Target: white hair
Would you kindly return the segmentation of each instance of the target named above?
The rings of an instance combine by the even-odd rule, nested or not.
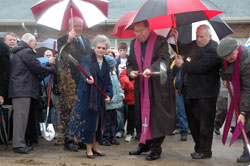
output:
[[[198,25],[197,31],[200,29],[205,29],[207,33],[208,36],[212,34],[212,32],[210,28],[207,24],[203,24],[199,26]]]
[[[34,35],[30,33],[27,33],[23,35],[21,39],[22,40],[27,43],[32,39],[36,40],[35,39],[35,36]]]

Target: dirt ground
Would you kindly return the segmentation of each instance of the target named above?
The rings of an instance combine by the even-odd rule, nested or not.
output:
[[[125,142],[123,137],[117,140],[122,144],[118,145],[106,146],[101,146],[100,149],[107,155],[104,157],[97,157],[94,159],[90,159],[86,158],[86,151],[80,149],[79,152],[70,152],[64,151],[63,146],[54,146],[54,141],[48,142],[41,138],[38,146],[29,154],[17,154],[12,151],[11,144],[7,149],[2,145],[0,145],[0,166],[70,166],[207,166],[228,166],[241,165],[236,162],[237,157],[239,157],[242,151],[242,140],[237,140],[229,149],[228,145],[224,146],[221,142],[221,136],[214,135],[213,150],[213,157],[210,159],[195,160],[191,159],[190,154],[193,150],[194,144],[190,134],[188,136],[188,141],[184,142],[179,140],[181,135],[177,134],[172,136],[167,136],[162,147],[163,147],[163,151],[160,159],[155,161],[145,161],[146,153],[139,156],[132,156],[128,155],[128,151],[135,149],[139,141],[134,140],[130,142]]]

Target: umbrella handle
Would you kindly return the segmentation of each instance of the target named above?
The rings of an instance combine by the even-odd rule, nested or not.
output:
[[[174,14],[171,15],[172,19],[172,28],[175,28],[176,26],[175,22],[175,18]],[[176,48],[176,53],[179,54],[179,50],[177,40],[178,39],[174,36]]]
[[[234,108],[236,115],[237,120],[239,115],[239,110],[236,104],[235,99],[233,95],[232,90],[230,86],[230,83],[227,79],[227,83],[226,85],[229,92],[230,97]],[[246,133],[244,126],[243,127],[242,132],[244,140],[244,141],[246,144],[248,148],[249,153],[250,151],[250,147],[248,139]]]
[[[74,28],[73,21],[73,13],[72,4],[72,0],[70,0],[70,5],[71,19],[71,30],[75,29]]]

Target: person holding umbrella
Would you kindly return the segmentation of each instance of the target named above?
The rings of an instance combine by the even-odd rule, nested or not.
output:
[[[168,66],[168,70],[170,73],[170,56],[168,52],[168,41],[163,37],[158,35],[149,29],[149,25],[147,20],[138,22],[133,25],[136,39],[131,42],[130,51],[127,62],[127,74],[131,80],[135,80],[134,91],[136,119],[141,129],[140,143],[136,149],[136,150],[128,152],[131,155],[139,155],[144,152],[150,152],[145,159],[149,161],[159,159],[162,151],[161,146],[166,135],[170,134],[176,129],[176,110],[173,83],[170,77],[172,75],[168,73],[168,79],[164,85],[160,84],[160,77],[150,77],[151,72],[159,71],[161,62],[166,64]]]
[[[222,73],[223,84],[227,87],[227,81],[232,82],[233,91],[235,99],[240,111],[238,118],[237,123],[241,122],[244,125],[248,140],[250,140],[250,117],[249,119],[250,111],[249,99],[250,97],[250,52],[248,48],[243,45],[238,43],[235,39],[229,37],[222,40],[218,46],[217,51],[219,57],[224,59],[224,69]],[[243,152],[241,156],[236,161],[240,163],[245,163],[250,162],[250,156],[249,151],[245,142],[243,140]],[[230,113],[230,109],[228,113]]]
[[[62,37],[57,40],[58,48],[59,53],[61,49],[66,43],[69,43],[72,47],[70,48],[74,48],[69,51],[73,58],[74,58],[79,62],[83,61],[82,60],[83,56],[90,55],[91,55],[92,50],[90,40],[82,35],[83,27],[83,22],[82,18],[78,17],[73,17],[73,18],[69,20],[70,28],[69,34]],[[66,129],[67,129],[70,117],[71,111],[70,109],[63,110],[61,109],[60,113],[61,127],[58,140],[55,145],[58,145],[62,143],[60,142],[64,142],[65,146],[65,150],[71,151],[75,152],[78,151],[78,147],[74,145],[74,141],[69,139],[66,135]],[[80,80],[80,73],[73,63],[69,63],[69,67],[72,77],[72,78],[75,82],[77,86]],[[62,96],[58,97],[61,98],[65,98]]]
[[[221,60],[216,53],[217,43],[211,39],[212,36],[210,26],[203,24],[198,27],[196,33],[196,40],[188,44],[183,44],[179,41],[177,42],[179,49],[178,55],[175,59],[176,64],[182,71],[184,73],[181,79],[181,85],[180,89],[182,94],[183,94],[186,113],[189,127],[195,144],[194,148],[195,152],[191,153],[192,159],[197,159],[210,158],[212,155],[212,147],[213,135],[214,123],[216,111],[216,105],[217,97],[219,93],[220,85],[220,77],[219,73],[222,61]],[[176,29],[172,29],[171,35],[178,39],[178,32]],[[181,57],[184,56],[185,60]]]

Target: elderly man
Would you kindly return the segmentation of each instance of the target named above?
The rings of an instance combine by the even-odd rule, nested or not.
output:
[[[250,49],[240,44],[234,39],[229,37],[222,40],[217,49],[218,56],[224,59],[224,69],[222,75],[224,86],[227,80],[232,82],[233,91],[236,102],[238,104],[240,112],[237,123],[241,122],[244,124],[248,139],[250,142],[250,106],[249,102],[250,94]],[[245,163],[250,162],[250,155],[247,146],[243,140],[243,154],[236,161],[240,163]],[[232,110],[229,110],[229,114]]]
[[[83,56],[90,55],[92,54],[92,50],[90,40],[85,37],[82,35],[83,27],[83,20],[79,17],[73,17],[73,21],[71,18],[69,21],[70,30],[68,34],[63,37],[62,37],[57,40],[58,46],[58,50],[60,51],[63,46],[67,43],[71,46],[71,50],[69,51],[73,58],[74,57],[80,64],[82,61]],[[74,141],[70,139],[66,136],[66,131],[71,113],[71,109],[65,108],[67,109],[63,109],[61,106],[60,113],[60,123],[59,128],[60,127],[58,140],[55,145],[65,144],[65,150],[71,151],[75,152],[78,151],[78,147],[74,146]],[[80,73],[76,66],[72,63],[70,62],[66,62],[69,63],[69,68],[71,72],[71,73],[72,78],[75,82],[77,88],[79,81],[81,77]],[[61,96],[63,95],[59,96],[59,101],[63,100],[63,98],[67,98],[67,96]]]
[[[183,44],[178,41],[179,50],[179,54],[175,60],[177,66],[181,68],[184,74],[181,81],[182,86],[180,90],[184,97],[184,103],[189,127],[195,144],[194,148],[195,152],[191,153],[192,159],[197,159],[210,158],[212,155],[212,146],[214,123],[216,111],[216,105],[217,97],[219,93],[220,83],[220,77],[219,72],[221,64],[221,60],[216,53],[217,43],[212,40],[211,30],[208,25],[203,24],[198,27],[196,33],[196,40],[188,44]],[[171,33],[178,39],[178,33],[174,28]],[[184,61],[182,57],[183,56],[187,59]]]
[[[25,134],[28,121],[30,106],[33,100],[36,100],[40,98],[39,89],[40,82],[38,76],[39,75],[53,73],[55,71],[53,67],[48,67],[42,66],[40,62],[36,58],[36,54],[34,51],[36,43],[35,37],[31,33],[27,33],[22,36],[22,40],[17,46],[13,48],[13,55],[11,59],[10,79],[9,84],[9,96],[12,100],[14,110],[13,121],[13,151],[17,153],[24,153],[22,154],[28,153],[32,148],[26,145],[25,138]],[[54,63],[54,58],[49,62]]]
[[[136,39],[131,42],[130,51],[127,62],[127,74],[130,78],[135,80],[134,89],[136,119],[141,129],[140,143],[136,149],[136,150],[128,152],[131,155],[140,155],[141,153],[150,151],[146,158],[148,161],[159,159],[162,151],[161,146],[166,135],[170,134],[174,131],[176,124],[176,115],[174,95],[174,89],[169,74],[167,82],[163,85],[161,85],[159,77],[150,77],[151,72],[159,71],[161,62],[165,63],[169,69],[170,57],[168,50],[168,45],[167,40],[163,37],[158,35],[149,29],[149,25],[147,21],[143,21],[134,24],[134,28]]]

